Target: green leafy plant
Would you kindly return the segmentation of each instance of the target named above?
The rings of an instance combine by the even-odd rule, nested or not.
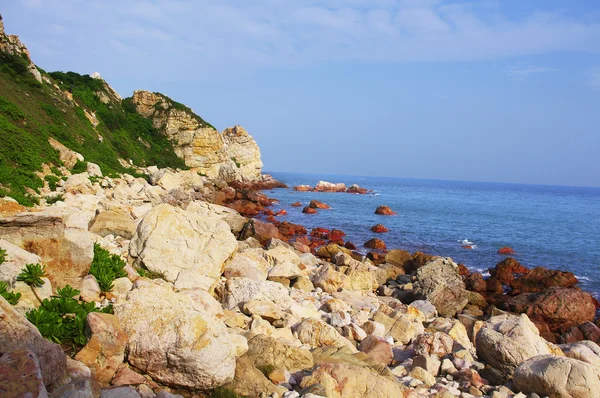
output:
[[[6,250],[2,249],[0,249],[0,265],[5,262],[6,258]]]
[[[55,191],[57,187],[58,181],[60,181],[60,178],[54,175],[50,174],[44,177],[44,180],[48,182],[48,187],[49,185],[50,190]]]
[[[0,281],[0,294],[3,298],[7,300],[9,304],[13,305],[17,304],[21,296],[21,293],[13,293],[8,291],[8,285],[5,281]]]
[[[71,171],[72,174],[79,174],[87,171],[87,163],[83,161],[79,161],[79,159],[73,167]]]
[[[85,334],[85,321],[88,314],[92,312],[98,312],[94,302],[86,303],[80,301],[74,298],[81,292],[68,285],[63,288],[56,289],[59,294],[48,299],[43,300],[40,307],[30,311],[26,315],[27,319],[38,328],[43,337],[59,344],[69,344],[75,349],[81,347],[87,343],[87,338]],[[112,306],[107,306],[99,312],[112,313]]]
[[[163,272],[157,272],[148,270],[144,268],[135,268],[136,272],[142,277],[146,277],[150,279],[165,279],[165,276]]]
[[[127,276],[127,272],[124,270],[125,262],[117,255],[109,253],[109,252],[96,243],[94,246],[94,258],[89,273],[94,275],[102,291],[107,292],[111,291],[113,287],[113,281],[118,278]]]
[[[26,264],[25,268],[21,270],[23,271],[17,276],[17,281],[22,281],[30,286],[35,287],[41,287],[44,285],[44,281],[40,278],[46,277],[45,267],[39,264]]]
[[[55,203],[59,201],[63,201],[64,199],[64,195],[62,194],[58,194],[60,195],[48,196],[46,198],[46,203],[50,205]]]

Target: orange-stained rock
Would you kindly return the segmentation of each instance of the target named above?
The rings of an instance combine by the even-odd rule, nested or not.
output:
[[[503,284],[509,285],[512,282],[516,275],[522,275],[526,274],[529,270],[523,266],[516,260],[514,258],[508,257],[496,265],[495,268],[489,269],[490,275],[495,278]]]
[[[523,292],[539,292],[553,286],[568,287],[572,287],[579,282],[573,273],[555,270],[549,270],[543,267],[537,267],[528,272],[528,273],[513,280],[510,285],[514,291]]]
[[[278,228],[273,224],[269,223],[265,223],[258,220],[252,219],[247,222],[244,225],[239,235],[239,240],[244,240],[250,237],[256,238],[262,245],[266,245],[269,241],[274,238],[276,239],[285,240],[285,238],[280,232]]]
[[[295,191],[304,192],[309,192],[313,190],[310,186],[306,185],[299,185],[301,186],[296,186],[293,188]]]
[[[307,214],[317,214],[317,210],[308,206],[303,208],[302,213]]]
[[[366,242],[365,241],[364,247],[372,249],[381,250],[386,250],[386,247],[385,242],[377,238],[373,238]]]
[[[287,215],[287,211],[284,209],[279,210],[276,214],[275,212],[275,216],[282,216]]]
[[[357,250],[357,248],[355,244],[349,241],[344,244],[344,247],[350,250]]]
[[[470,271],[468,269],[464,264],[460,263],[458,265],[459,275],[465,277],[470,275]]]
[[[487,284],[483,277],[481,273],[475,272],[466,277],[464,281],[467,289],[472,291],[479,292],[485,292],[487,289]]]
[[[231,203],[227,203],[225,206],[235,210],[242,215],[247,217],[256,216],[264,208],[260,205],[255,203],[248,200],[238,200]]]
[[[313,228],[310,235],[313,237],[320,239],[328,239],[330,231],[330,230],[324,228],[316,227],[318,228]]]
[[[371,226],[371,231],[377,233],[385,233],[389,232],[388,228],[387,228],[382,224],[377,224],[372,227]]]
[[[387,206],[383,205],[376,208],[378,209],[375,210],[375,214],[382,215],[396,215],[397,213],[392,210]]]
[[[287,237],[291,237],[297,235],[305,235],[307,232],[306,228],[301,225],[288,222],[284,221],[285,222],[277,223],[277,227],[282,235]]]
[[[314,200],[311,200],[309,207],[315,209],[330,209],[330,206],[322,202]]]
[[[302,203],[300,202],[295,202],[291,204],[291,206],[296,207],[301,207],[302,205]]]
[[[514,254],[515,252],[512,248],[508,247],[503,247],[499,249],[497,253],[499,254],[506,255]]]
[[[7,352],[0,356],[0,395],[5,398],[40,397],[47,397],[48,395],[43,380],[40,365],[37,357],[34,352],[27,350],[16,350],[18,351]]]
[[[346,191],[346,193],[360,194],[364,194],[368,193],[368,190],[357,185],[358,184],[353,184],[353,185],[349,187]]]

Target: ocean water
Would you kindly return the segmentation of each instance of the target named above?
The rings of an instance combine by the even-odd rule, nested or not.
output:
[[[397,248],[451,257],[457,262],[465,264],[469,269],[484,272],[506,257],[496,253],[500,247],[509,246],[516,251],[515,258],[527,267],[544,266],[548,268],[572,271],[579,279],[581,288],[598,296],[600,292],[600,188],[572,187],[412,179],[397,178],[302,174],[270,172],[274,177],[288,185],[291,189],[277,189],[266,192],[269,196],[279,199],[280,203],[274,206],[272,210],[286,209],[288,214],[277,219],[304,225],[309,230],[314,227],[339,228],[347,234],[346,238],[364,252],[363,243],[373,237],[383,239],[389,249]],[[291,187],[303,184],[313,186],[320,180],[349,185],[356,184],[374,191],[374,194],[360,195],[341,193],[296,192]],[[291,207],[291,203],[300,201],[305,207],[313,198],[331,205],[331,210],[321,210],[315,215],[301,214],[302,207]],[[382,216],[373,214],[378,205],[387,205],[397,212],[397,216]],[[378,223],[384,224],[391,232],[382,234],[371,233],[370,228]],[[464,239],[473,243],[474,250],[462,248]]]

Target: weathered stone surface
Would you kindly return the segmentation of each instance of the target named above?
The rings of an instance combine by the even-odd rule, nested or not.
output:
[[[119,324],[119,320],[115,315],[100,313],[89,313],[86,319],[87,334],[91,335],[86,345],[75,357],[76,360],[80,361],[89,367],[92,373],[92,377],[101,384],[107,384],[111,381],[119,366],[123,362],[128,336],[123,330]]]
[[[248,315],[257,315],[271,323],[284,317],[284,313],[271,301],[265,301],[252,299],[243,303],[242,308],[243,312]]]
[[[48,140],[50,144],[59,154],[59,158],[67,169],[72,169],[75,164],[79,161],[84,161],[84,157],[80,154],[76,152],[71,150],[64,145],[53,138],[49,136]]]
[[[0,249],[6,250],[5,260],[0,267],[0,281],[6,282],[9,286],[14,287],[17,277],[26,264],[41,264],[42,262],[39,256],[24,250],[4,239],[0,239]]]
[[[234,379],[225,386],[240,396],[247,397],[259,397],[264,393],[273,396],[272,394],[278,394],[274,396],[282,396],[288,390],[284,387],[274,385],[252,362],[249,358],[242,357],[237,360]]]
[[[224,323],[212,316],[206,309],[211,304],[198,302],[205,296],[199,296],[194,299],[184,292],[177,293],[168,285],[158,280],[152,283],[139,284],[137,288],[128,293],[125,303],[115,305],[114,311],[120,322],[122,327],[129,335],[127,355],[128,362],[154,379],[168,385],[181,387],[204,388],[213,388],[232,380],[235,372],[235,359],[243,353],[238,348],[240,342],[230,336]]]
[[[517,260],[509,257],[500,262],[493,268],[489,270],[491,277],[505,285],[509,285],[514,279],[516,275],[523,275],[527,273],[528,269],[520,264]]]
[[[29,350],[35,354],[39,362],[43,378],[44,384],[51,384],[60,380],[66,372],[66,357],[59,345],[51,342],[43,338],[35,326],[30,323],[21,315],[2,297],[0,297],[0,343],[1,351],[5,353],[21,350]]]
[[[408,396],[407,388],[392,378],[382,376],[370,368],[353,365],[345,363],[325,363],[318,366],[311,375],[303,378],[300,384],[301,388],[307,388],[318,383],[323,387],[328,398],[375,398],[404,397]]]
[[[514,373],[513,382],[520,391],[526,393],[534,393],[552,398],[561,398],[565,397],[576,398],[595,398],[600,390],[600,368],[576,359],[551,355],[541,355],[529,359],[520,364]]]
[[[579,342],[559,345],[559,347],[567,357],[579,360],[590,364],[600,368],[600,347],[595,343],[591,341],[581,341]]]
[[[531,317],[540,317],[543,321],[547,323],[551,331],[562,333],[566,332],[570,327],[580,325],[594,320],[596,308],[592,296],[588,293],[576,289],[556,287],[552,287],[542,292],[529,294],[524,293],[513,298],[507,303],[507,309],[513,312],[524,313]]]
[[[99,302],[100,300],[101,289],[96,279],[93,275],[86,275],[82,280],[80,290],[80,299],[86,302],[90,302],[94,301]]]
[[[303,343],[308,345],[313,348],[317,347],[328,346],[341,347],[346,346],[350,348],[353,352],[357,351],[353,344],[347,339],[340,335],[335,328],[320,320],[309,318],[299,323],[294,330],[299,340]]]
[[[268,281],[257,281],[246,278],[232,278],[227,280],[226,284],[225,301],[225,307],[228,309],[238,308],[246,302],[250,300],[258,300],[275,304],[277,308],[283,311],[290,307],[294,303],[289,294],[289,290],[279,283]]]
[[[337,292],[342,286],[346,277],[342,272],[336,271],[334,267],[329,264],[325,264],[318,269],[312,276],[312,281],[315,287],[320,287],[324,291],[330,293]]]
[[[128,367],[121,367],[117,372],[111,382],[111,385],[117,386],[130,385],[137,385],[146,383],[149,381],[145,377],[134,371]]]
[[[387,314],[380,310],[373,317],[373,321],[384,325],[385,329],[385,335],[391,336],[395,341],[403,344],[407,344],[420,334],[424,332],[424,328],[422,324],[411,317],[400,313]]]
[[[197,213],[201,216],[217,216],[228,224],[233,234],[239,234],[247,220],[247,219],[234,210],[224,206],[220,206],[212,203],[201,201],[194,201],[190,203],[186,209],[189,212]]]
[[[65,206],[51,206],[39,212],[25,212],[12,215],[0,215],[0,237],[27,251],[38,255],[41,259],[46,268],[52,283],[61,287],[67,284],[78,287],[79,279],[88,273],[93,257],[93,242],[88,230],[88,223],[93,213],[88,210],[65,205]]]
[[[513,290],[521,292],[539,292],[551,287],[557,286],[560,287],[573,287],[578,281],[573,273],[556,270],[550,270],[543,267],[536,267],[525,274],[513,280],[510,284]]]
[[[209,214],[201,215],[176,208],[167,204],[163,204],[155,207],[142,219],[132,240],[129,249],[131,256],[151,271],[163,273],[168,281],[173,282],[180,280],[185,283],[188,288],[194,286],[208,290],[222,274],[225,262],[237,249],[236,239],[231,233],[228,225],[218,217]]]
[[[37,397],[43,398],[48,396],[43,380],[39,362],[35,354],[29,350],[19,350],[5,353],[0,358],[0,392],[3,398]]]
[[[267,279],[268,271],[271,266],[264,257],[264,249],[248,249],[241,253],[236,254],[231,260],[226,263],[223,274],[226,278],[243,277],[259,281],[263,281]]]
[[[477,354],[479,358],[507,375],[511,375],[520,363],[535,356],[547,354],[561,354],[560,349],[540,337],[538,330],[526,315],[515,316],[511,315],[501,315],[490,318],[477,333],[476,342]]]
[[[418,283],[417,296],[423,299],[430,301],[436,308],[441,316],[453,316],[464,308],[468,302],[468,295],[465,289],[465,285],[458,273],[458,266],[449,258],[439,258],[428,263],[424,266],[418,269],[417,274]]]
[[[312,368],[313,364],[313,355],[308,350],[291,346],[277,339],[263,335],[256,335],[248,339],[248,351],[244,356],[249,358],[257,367],[271,366],[277,369],[286,369],[291,372]]]
[[[448,334],[441,332],[437,332],[431,333],[428,332],[418,335],[413,344],[416,355],[435,356],[441,358],[453,352],[454,343],[453,339]]]
[[[110,209],[102,212],[97,215],[92,222],[89,231],[97,234],[101,236],[105,236],[110,234],[123,237],[127,239],[131,239],[135,232],[137,226],[134,220],[122,209],[116,208],[114,209]]]
[[[389,342],[382,338],[373,335],[369,335],[363,339],[358,347],[359,351],[367,353],[375,362],[384,365],[389,365],[392,361],[393,357],[392,346]]]

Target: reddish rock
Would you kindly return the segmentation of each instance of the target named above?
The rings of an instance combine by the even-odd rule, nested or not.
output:
[[[473,246],[469,245],[463,245],[462,248],[470,250],[473,250]]]
[[[325,181],[319,181],[315,187],[314,190],[318,192],[346,192],[346,185],[342,183],[332,183]]]
[[[345,243],[344,247],[350,250],[357,250],[356,244],[355,246],[353,243],[348,241],[348,242]]]
[[[265,207],[271,206],[272,202],[271,201],[265,194],[258,192],[250,192],[246,194],[243,194],[241,199],[245,199]]]
[[[386,233],[390,231],[382,224],[376,224],[375,226],[371,227],[371,231],[377,233]]]
[[[470,271],[468,269],[464,264],[460,263],[458,265],[459,275],[463,277],[466,277],[470,275]]]
[[[489,381],[481,377],[478,372],[474,369],[464,369],[460,371],[459,377],[459,381],[460,380],[467,383],[479,389],[484,386],[488,385]]]
[[[231,203],[225,205],[230,208],[235,210],[242,215],[248,217],[256,216],[263,208],[262,206],[248,200],[238,200]]]
[[[301,207],[302,205],[302,203],[300,202],[295,202],[291,204],[291,206],[296,207]]]
[[[578,281],[574,274],[570,272],[566,272],[555,270],[549,270],[543,267],[537,267],[524,275],[512,281],[510,285],[515,292],[539,292],[553,286],[566,287],[573,287]]]
[[[287,211],[284,209],[279,210],[276,214],[275,212],[275,216],[282,216],[287,215]]]
[[[346,235],[343,231],[336,229],[334,229],[329,233],[328,238],[329,240],[337,242],[342,242],[342,245],[344,245],[343,240]]]
[[[309,202],[309,207],[315,209],[330,209],[330,206],[322,202],[317,201],[315,200],[311,200],[310,204]]]
[[[488,292],[501,294],[502,292],[503,294],[503,287],[501,282],[494,277],[491,277],[487,279],[486,284],[486,289]]]
[[[287,185],[275,179],[269,174],[262,174],[259,179],[252,181],[247,182],[233,181],[228,184],[236,189],[241,190],[255,191],[268,190],[278,188],[288,188]]]
[[[377,238],[373,238],[364,243],[364,247],[371,249],[380,250],[386,250],[386,247],[385,242]]]
[[[597,343],[600,343],[600,328],[593,323],[591,322],[586,322],[582,324],[577,328],[582,332],[585,340],[589,340],[593,341]]]
[[[49,397],[43,382],[42,373],[38,359],[34,352],[27,350],[15,350],[17,351],[7,352],[0,356],[0,395],[7,398],[36,397]]]
[[[308,206],[303,208],[302,213],[307,214],[317,214],[317,210]]]
[[[147,383],[149,381],[145,377],[126,366],[119,369],[110,383],[111,385],[115,386],[134,385],[138,385]]]
[[[412,256],[414,268],[417,269],[421,267],[427,263],[433,260],[436,256],[417,251]]]
[[[277,223],[277,221],[274,217],[273,215],[269,215],[266,219],[267,222],[272,223]]]
[[[281,234],[279,230],[274,224],[261,222],[261,221],[253,219],[246,222],[240,232],[239,239],[244,240],[250,237],[256,238],[262,245],[266,245],[270,240],[274,238],[276,239],[285,240],[285,237]]]
[[[295,241],[307,246],[311,245],[310,244],[310,241],[308,237],[306,236],[298,236]]]
[[[499,249],[497,253],[499,254],[506,255],[514,254],[515,252],[512,248],[508,247],[503,247]]]
[[[548,325],[551,331],[561,333],[568,331],[571,327],[580,325],[586,322],[593,322],[596,309],[590,294],[576,289],[559,287],[552,287],[542,292],[536,293],[524,293],[514,297],[507,302],[507,310],[514,312],[527,314],[530,318],[533,316],[540,316]]]
[[[307,232],[306,228],[301,225],[288,222],[284,221],[285,222],[278,223],[277,227],[282,235],[287,237],[291,237],[297,235],[305,235]]]
[[[409,252],[402,250],[396,249],[388,252],[385,257],[386,262],[390,263],[396,266],[403,268],[405,271],[410,272],[413,270],[413,258]]]
[[[382,338],[378,337],[374,335],[369,335],[360,342],[358,349],[367,354],[375,363],[386,366],[392,362],[393,356],[392,346],[389,342]]]
[[[560,339],[562,344],[574,343],[585,339],[583,334],[579,328],[577,327],[571,327],[571,328],[561,335],[561,339]]]
[[[353,185],[349,187],[346,191],[347,193],[360,194],[364,194],[368,193],[368,190],[357,185],[358,184],[353,184]]]
[[[385,257],[385,255],[381,253],[372,252],[368,252],[366,256],[375,265],[380,265],[386,262]]]
[[[522,275],[526,274],[529,270],[525,267],[521,265],[518,261],[513,258],[509,257],[497,264],[494,269],[489,269],[490,275],[499,281],[503,284],[509,285],[514,279],[516,275]]]
[[[270,209],[265,209],[264,211],[263,209],[263,214],[267,216],[273,216],[276,214]]]
[[[324,228],[316,227],[318,228],[313,228],[310,235],[313,237],[320,239],[327,239],[329,238],[330,230]]]
[[[300,252],[305,253],[310,253],[311,251],[310,247],[309,246],[297,241],[293,243],[293,245],[294,249]]]
[[[465,278],[464,282],[467,289],[472,291],[479,292],[485,292],[487,289],[487,284],[483,277],[481,273],[475,272]]]
[[[382,215],[396,215],[397,213],[391,210],[388,206],[383,205],[376,208],[378,209],[375,210],[375,214]]]
[[[309,192],[313,190],[310,186],[306,185],[299,185],[301,186],[296,186],[292,189],[294,189],[294,191],[305,192]]]

